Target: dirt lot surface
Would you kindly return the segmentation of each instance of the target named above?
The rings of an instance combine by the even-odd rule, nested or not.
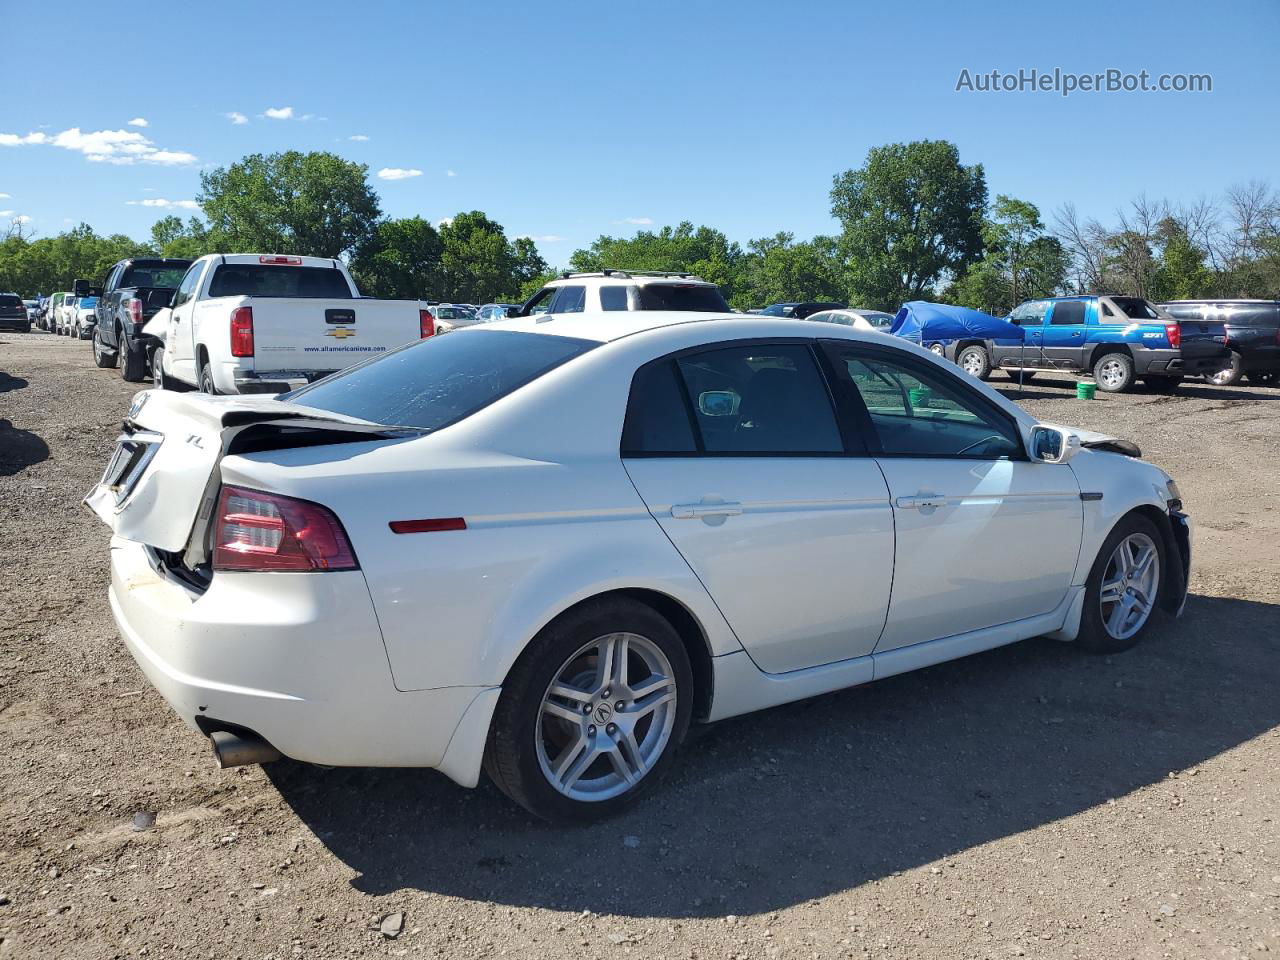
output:
[[[588,828],[560,830],[532,822],[488,785],[466,792],[432,771],[324,770],[290,762],[218,772],[203,739],[187,730],[145,682],[116,636],[107,604],[106,529],[79,504],[101,471],[133,387],[91,364],[89,346],[38,333],[0,336],[0,958],[375,956],[653,958],[1279,957],[1280,942],[1280,390],[1189,386],[1173,398],[1145,393],[1077,402],[1071,381],[1037,379],[1021,400],[1035,415],[1128,437],[1177,478],[1197,526],[1195,567],[1187,613],[1126,655],[1099,659],[1044,639],[702,729],[663,788],[627,817]]]

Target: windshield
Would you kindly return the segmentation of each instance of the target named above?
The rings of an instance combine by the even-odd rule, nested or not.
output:
[[[638,286],[639,309],[644,310],[660,310],[729,313],[731,309],[716,286],[701,284],[655,284],[651,283]]]
[[[243,296],[278,298],[306,298],[351,299],[352,294],[341,271],[332,267],[310,267],[228,263],[218,265],[210,283],[208,297],[213,298]]]
[[[1150,303],[1143,299],[1132,297],[1110,297],[1111,301],[1130,319],[1161,319],[1161,315]]]
[[[118,286],[125,287],[177,288],[187,269],[187,265],[170,265],[137,263],[127,269]]]
[[[470,319],[473,315],[472,311],[464,308],[456,307],[436,307],[435,314],[438,319],[448,320],[461,319]]]
[[[597,342],[549,335],[495,330],[480,326],[414,343],[281,397],[311,407],[386,425],[436,430],[457,422],[598,345]]]
[[[768,306],[761,311],[761,315],[776,316],[789,316],[792,312],[797,304],[793,303],[779,303]]]

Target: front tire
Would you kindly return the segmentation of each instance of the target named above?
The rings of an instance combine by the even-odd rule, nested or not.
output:
[[[506,795],[538,817],[555,822],[599,820],[613,815],[634,803],[662,777],[685,736],[692,712],[693,674],[683,642],[669,622],[651,608],[632,599],[618,598],[587,602],[546,627],[528,646],[506,679],[491,725],[484,761],[489,776]]]
[[[1158,607],[1165,558],[1160,533],[1153,522],[1140,514],[1131,514],[1118,523],[1104,543],[1090,571],[1087,585],[1078,644],[1088,652],[1106,654],[1121,652],[1135,646],[1147,628]]]
[[[117,364],[117,353],[105,348],[101,341],[99,329],[95,328],[92,340],[92,348],[95,365],[99,368],[115,368]]]
[[[1212,374],[1205,375],[1204,379],[1209,383],[1216,386],[1231,386],[1239,383],[1244,374],[1241,355],[1233,351],[1230,357],[1229,365],[1223,369]]]
[[[957,365],[972,376],[984,381],[988,379],[992,368],[990,358],[985,348],[980,346],[970,346],[962,350],[957,358]]]
[[[1121,353],[1107,353],[1098,358],[1093,367],[1093,375],[1099,390],[1111,393],[1125,392],[1131,389],[1135,380],[1133,360],[1129,355]]]

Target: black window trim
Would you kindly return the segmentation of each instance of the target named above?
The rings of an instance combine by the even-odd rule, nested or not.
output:
[[[856,423],[872,457],[888,459],[919,459],[960,460],[980,462],[1030,462],[1020,427],[1016,419],[948,370],[899,350],[856,340],[825,339],[820,342],[837,379],[843,383],[842,391],[847,397],[850,418]],[[909,370],[915,369],[942,380],[950,388],[968,398],[985,413],[1009,427],[1018,446],[1019,456],[1006,457],[954,454],[895,453],[885,451],[868,409],[856,386],[834,352],[841,348],[902,366]]]
[[[844,450],[821,452],[770,451],[706,451],[687,385],[677,368],[675,373],[696,446],[695,451],[648,451],[628,450],[621,445],[626,433],[626,413],[620,430],[619,453],[621,459],[678,459],[701,458],[728,459],[759,459],[780,458],[803,459],[864,458],[871,455],[856,429],[852,429],[841,402],[833,389],[833,370],[818,342],[807,337],[768,337],[764,338],[745,338],[704,343],[678,350],[646,362],[636,369],[629,387],[626,412],[630,410],[636,379],[642,370],[663,363],[676,364],[681,357],[726,349],[756,346],[800,345],[807,349],[819,372]]]

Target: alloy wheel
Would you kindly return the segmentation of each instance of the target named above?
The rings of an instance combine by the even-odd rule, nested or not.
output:
[[[1160,572],[1160,559],[1156,544],[1146,533],[1136,532],[1124,538],[1116,547],[1108,561],[1104,571],[1099,598],[1103,625],[1107,633],[1116,640],[1124,640],[1133,636],[1145,625],[1154,607],[1158,591]]]
[[[982,361],[980,356],[976,353],[969,353],[964,356],[963,361],[963,369],[968,373],[976,377],[982,372]]]
[[[677,685],[672,665],[659,646],[651,640],[635,633],[610,633],[587,643],[563,664],[543,695],[535,737],[539,765],[550,786],[571,799],[589,802],[606,800],[632,789],[659,762],[670,741],[677,714]]]
[[[1122,362],[1115,360],[1106,360],[1098,368],[1096,377],[1108,387],[1117,387],[1124,383],[1126,376],[1126,371]]]

